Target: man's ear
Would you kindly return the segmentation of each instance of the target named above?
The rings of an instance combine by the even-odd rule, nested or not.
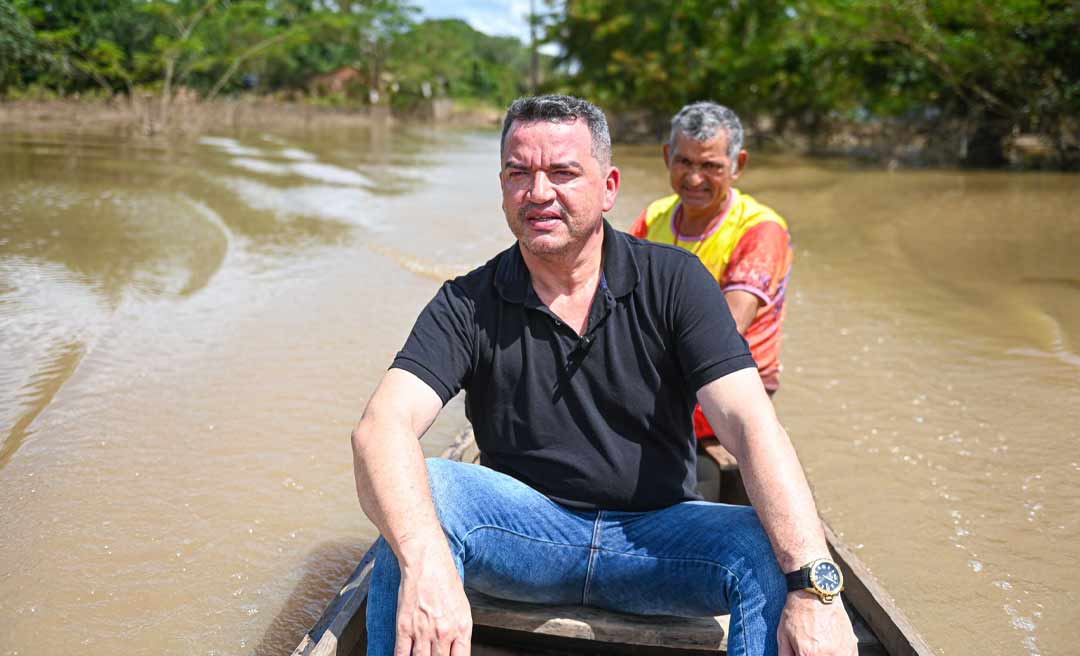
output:
[[[665,166],[670,169],[671,161],[670,162],[671,154],[671,149],[670,144],[664,143],[662,147],[663,158],[665,163]]]
[[[737,180],[742,174],[748,162],[748,152],[745,150],[741,150],[737,157],[737,166],[735,171],[733,174],[733,180]]]
[[[610,211],[614,206],[621,184],[621,174],[618,168],[611,166],[605,181],[605,189],[604,202],[602,208],[604,212]]]

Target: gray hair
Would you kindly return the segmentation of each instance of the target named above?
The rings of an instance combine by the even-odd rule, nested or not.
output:
[[[744,141],[744,131],[738,116],[730,109],[711,101],[700,101],[685,106],[672,118],[669,146],[674,149],[679,133],[699,142],[703,142],[713,139],[719,129],[723,129],[728,139],[727,155],[731,160],[736,161],[738,154],[742,150]]]
[[[578,120],[584,121],[590,132],[592,145],[591,154],[604,166],[610,165],[612,153],[611,139],[606,118],[603,112],[593,104],[583,99],[565,95],[545,95],[517,98],[508,109],[503,124],[501,140],[501,154],[505,148],[506,138],[512,124],[516,121],[524,123],[547,121],[557,123],[568,123]]]

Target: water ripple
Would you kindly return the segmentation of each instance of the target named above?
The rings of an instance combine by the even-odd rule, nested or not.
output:
[[[74,373],[82,359],[103,331],[111,311],[92,287],[59,265],[20,257],[7,257],[0,261],[0,351],[0,387],[10,392],[0,398],[0,469],[7,463],[30,435],[33,422],[50,403],[62,386]]]

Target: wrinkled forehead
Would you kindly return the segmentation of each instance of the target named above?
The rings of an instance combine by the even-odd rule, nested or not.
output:
[[[572,160],[584,164],[586,159],[596,162],[592,146],[592,138],[586,123],[579,119],[565,121],[540,120],[536,121],[515,121],[511,124],[501,149],[503,167],[509,162],[524,163],[534,163]]]
[[[690,158],[707,158],[711,159],[722,158],[727,158],[729,140],[727,132],[721,128],[710,138],[703,141],[697,140],[682,132],[678,134],[672,149],[672,155],[676,154]]]

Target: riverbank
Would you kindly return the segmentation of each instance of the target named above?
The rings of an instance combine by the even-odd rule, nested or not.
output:
[[[57,99],[0,101],[0,127],[32,132],[64,130],[80,132],[110,132],[129,135],[198,136],[202,134],[251,130],[299,130],[315,128],[342,128],[394,123],[420,123],[451,127],[498,127],[505,108],[476,100],[436,99],[402,111],[385,106],[328,104],[325,99],[284,100],[268,96],[247,95],[210,101],[201,100],[193,93],[180,92],[167,104],[155,95],[117,96],[111,99],[70,97]],[[1001,168],[1015,170],[1080,170],[1080,119],[1060,127],[1056,137],[1004,129],[991,136],[960,120],[921,121],[903,120],[830,121],[810,129],[778,124],[772,117],[764,114],[745,118],[747,148],[756,153],[782,153],[821,158],[846,159],[871,168]],[[625,144],[656,143],[665,139],[669,120],[646,111],[607,111],[614,141]]]
[[[0,101],[0,128],[34,132],[63,130],[81,132],[111,132],[129,135],[196,136],[210,132],[276,129],[287,130],[311,128],[355,127],[398,122],[432,122],[446,126],[495,126],[501,121],[502,113],[499,108],[481,103],[444,99],[404,112],[393,112],[387,106],[324,106],[312,101],[285,101],[274,98],[253,95],[227,99],[206,101],[181,93],[167,104],[156,96],[142,96],[131,99],[119,96],[109,99],[83,99],[75,97],[43,100]]]
[[[872,167],[896,168],[969,168],[1023,170],[1080,170],[1080,119],[1066,119],[1046,133],[1026,133],[1013,126],[942,117],[898,119],[871,118],[853,120],[836,117],[806,127],[782,122],[766,113],[742,117],[748,149],[755,153],[768,152],[792,154],[816,158],[844,158]],[[667,138],[670,117],[644,109],[608,113],[614,140],[623,143],[654,143]]]

